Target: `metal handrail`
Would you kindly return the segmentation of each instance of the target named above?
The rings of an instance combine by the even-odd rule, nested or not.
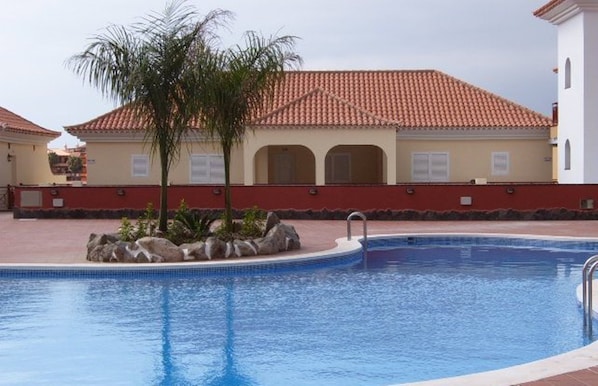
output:
[[[594,255],[587,259],[583,266],[582,271],[582,306],[584,314],[584,326],[588,326],[589,332],[591,332],[592,326],[593,301],[592,297],[593,287],[593,276],[594,272],[598,266],[598,255]]]
[[[359,217],[362,219],[363,225],[363,236],[364,240],[363,242],[364,258],[367,257],[367,250],[368,246],[367,237],[367,220],[366,216],[362,213],[357,211],[350,213],[347,219],[347,240],[350,241],[351,239],[351,219],[354,217]]]

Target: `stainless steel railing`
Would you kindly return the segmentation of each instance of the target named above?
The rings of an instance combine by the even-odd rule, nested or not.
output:
[[[347,218],[347,240],[351,240],[351,221],[354,217],[358,217],[362,219],[363,225],[363,241],[364,261],[366,260],[367,256],[368,243],[367,238],[367,219],[365,215],[361,212],[355,211],[350,214]]]
[[[582,270],[582,305],[584,317],[584,327],[587,327],[589,333],[591,334],[592,330],[593,301],[593,276],[594,272],[598,266],[598,255],[592,255],[584,264]]]

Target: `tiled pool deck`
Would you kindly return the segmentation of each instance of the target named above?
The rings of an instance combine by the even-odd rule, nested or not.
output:
[[[114,232],[120,224],[120,220],[15,220],[9,212],[0,212],[0,264],[28,263],[57,264],[93,264],[85,261],[86,243],[90,233],[107,233]],[[439,233],[472,233],[528,235],[591,238],[598,238],[598,221],[417,221],[367,221],[368,235],[384,234]],[[547,386],[551,385],[570,386],[581,386],[598,385],[598,349],[587,350],[581,355],[572,355],[564,354],[562,358],[543,365],[535,366],[535,370],[540,374],[548,374],[543,379],[531,380],[526,365],[488,374],[484,378],[476,377],[421,383],[419,385],[504,385]],[[301,237],[302,245],[301,253],[311,253],[327,250],[336,246],[335,240],[347,235],[347,223],[343,221],[320,221],[286,220],[284,222],[294,226]],[[362,223],[359,219],[352,221],[352,235],[362,235]],[[521,379],[527,382],[510,381],[510,379]],[[284,257],[290,257],[291,253],[284,253]]]

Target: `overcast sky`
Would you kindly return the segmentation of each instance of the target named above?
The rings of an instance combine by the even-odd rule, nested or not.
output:
[[[556,76],[552,71],[556,64],[556,27],[533,16],[533,12],[549,0],[369,0],[306,0],[296,1],[264,0],[192,0],[187,3],[193,5],[201,15],[218,8],[232,11],[235,16],[229,31],[223,29],[220,34],[225,46],[240,42],[244,31],[254,30],[266,35],[294,35],[300,38],[295,50],[303,57],[305,70],[417,69],[436,69],[546,115],[550,115],[551,104],[556,101]],[[0,105],[47,129],[63,132],[63,127],[88,121],[117,107],[112,101],[104,99],[99,92],[74,75],[64,64],[67,59],[85,48],[94,34],[101,33],[109,24],[130,25],[152,11],[163,11],[167,0],[3,0],[0,13]],[[60,138],[50,143],[50,147],[75,146],[79,140],[64,133]]]

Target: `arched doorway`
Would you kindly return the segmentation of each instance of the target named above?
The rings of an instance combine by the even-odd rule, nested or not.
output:
[[[381,148],[373,145],[338,145],[329,150],[326,156],[325,171],[325,184],[378,184],[385,183],[385,176],[384,172],[386,159],[384,153]]]
[[[297,184],[315,184],[315,156],[309,148],[301,145],[270,145],[262,148],[256,153],[254,158],[255,174],[255,183],[260,184],[272,184],[276,185]]]

